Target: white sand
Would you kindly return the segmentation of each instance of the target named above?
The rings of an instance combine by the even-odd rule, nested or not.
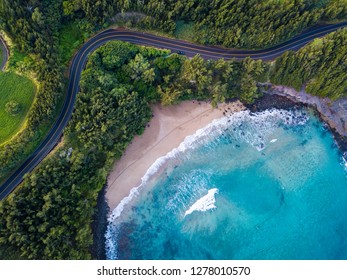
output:
[[[108,177],[108,185],[106,193],[106,199],[111,211],[116,207],[123,198],[129,195],[131,189],[140,185],[141,179],[149,168],[159,157],[164,156],[184,141],[185,137],[193,134],[198,130],[206,126],[214,120],[223,117],[223,112],[227,111],[226,115],[243,110],[244,106],[238,101],[227,104],[220,104],[217,109],[213,109],[210,104],[205,102],[199,103],[196,101],[185,101],[178,105],[164,107],[160,105],[156,105],[152,107],[154,116],[141,136],[136,136],[132,142],[127,148],[121,159],[117,161]]]

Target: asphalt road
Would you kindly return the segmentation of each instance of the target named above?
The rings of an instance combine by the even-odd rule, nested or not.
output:
[[[189,42],[161,37],[145,33],[116,29],[108,29],[98,34],[86,42],[79,50],[73,58],[70,68],[70,79],[66,99],[60,114],[47,136],[35,151],[4,183],[0,188],[0,199],[4,198],[12,192],[22,181],[25,174],[33,170],[47,155],[58,143],[62,135],[63,130],[71,117],[74,107],[76,96],[79,90],[79,84],[81,73],[85,66],[89,54],[102,45],[111,40],[119,40],[142,45],[168,49],[174,52],[180,51],[184,51],[187,56],[191,57],[198,53],[205,59],[220,59],[218,58],[230,59],[234,58],[241,59],[249,56],[255,59],[271,60],[279,56],[286,51],[291,50],[297,50],[314,39],[325,35],[340,28],[347,26],[347,22],[334,24],[316,27],[303,33],[284,43],[277,46],[262,50],[250,50],[228,49],[218,47],[197,45]]]
[[[0,47],[2,51],[2,56],[3,56],[1,65],[0,66],[0,71],[4,71],[6,63],[7,63],[8,59],[8,50],[6,45],[2,37],[0,35]]]

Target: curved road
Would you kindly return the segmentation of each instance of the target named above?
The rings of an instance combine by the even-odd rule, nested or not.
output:
[[[297,50],[314,39],[336,30],[347,26],[347,22],[334,24],[317,27],[307,31],[280,45],[263,50],[250,50],[228,49],[217,47],[197,45],[189,42],[166,38],[139,32],[130,31],[118,29],[108,29],[96,35],[84,44],[73,58],[70,69],[70,79],[66,99],[60,114],[47,136],[31,156],[23,163],[19,169],[10,176],[0,188],[0,199],[4,198],[12,192],[22,181],[24,175],[34,169],[58,143],[62,135],[63,130],[67,124],[73,112],[76,95],[79,90],[79,83],[82,71],[86,63],[88,55],[96,49],[107,42],[113,40],[119,40],[137,44],[169,49],[174,52],[179,50],[184,51],[187,56],[191,57],[198,53],[205,59],[217,59],[222,58],[227,59],[236,58],[241,59],[249,56],[255,59],[271,60],[279,56],[286,51],[291,50]]]
[[[2,57],[2,62],[0,66],[0,71],[4,71],[5,69],[6,64],[8,60],[9,54],[9,52],[6,44],[1,35],[0,36],[0,47],[3,58]]]

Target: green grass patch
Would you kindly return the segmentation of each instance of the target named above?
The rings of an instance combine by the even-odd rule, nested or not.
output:
[[[26,55],[17,50],[18,49],[14,47],[12,48],[11,49],[11,54],[8,63],[8,69],[11,70],[16,70],[17,68],[18,63],[26,61],[24,60],[30,58]]]
[[[29,109],[33,101],[35,94],[35,84],[29,79],[25,77],[9,72],[3,73],[2,71],[0,74],[0,144],[8,140],[19,131],[24,122]]]
[[[81,30],[80,25],[78,22],[73,22],[63,26],[60,33],[59,42],[59,50],[62,60],[63,64],[65,65],[69,62],[73,55],[75,50],[80,46],[82,45],[85,39],[89,37],[89,33],[85,31]]]
[[[194,24],[192,23],[186,23],[183,21],[177,21],[176,24],[176,28],[174,33],[177,38],[180,39],[190,41],[194,41]]]

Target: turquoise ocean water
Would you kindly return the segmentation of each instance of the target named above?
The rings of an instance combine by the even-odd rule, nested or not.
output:
[[[109,220],[106,246],[108,259],[347,259],[347,181],[344,161],[334,142],[331,134],[316,117],[304,110],[294,110],[290,111],[274,109],[259,113],[241,112],[214,122],[187,139],[176,149],[157,161],[143,178],[142,184],[131,192],[113,212]]]

